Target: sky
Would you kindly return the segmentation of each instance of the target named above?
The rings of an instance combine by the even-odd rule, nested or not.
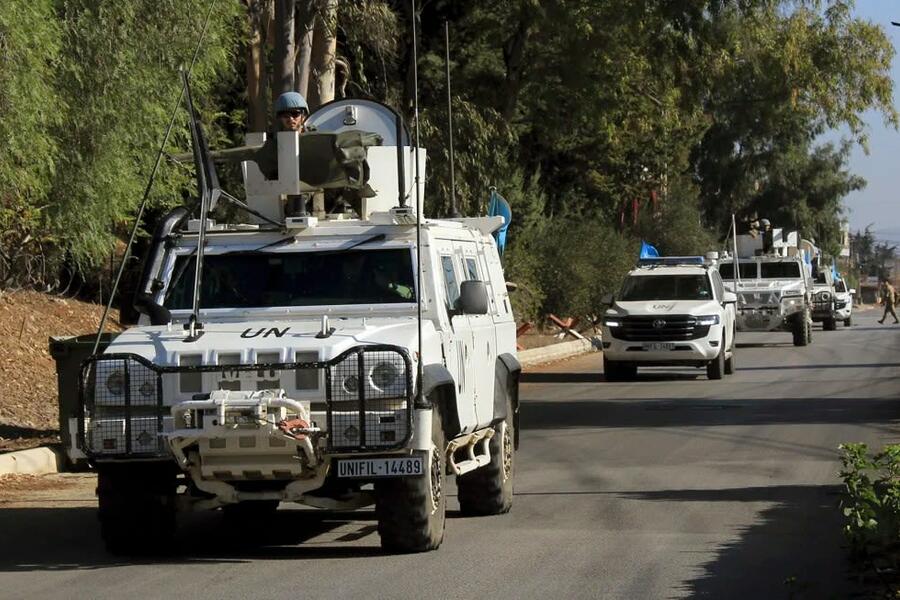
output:
[[[867,185],[863,190],[851,193],[843,200],[848,212],[851,231],[861,230],[870,224],[879,239],[900,244],[900,132],[884,125],[882,115],[876,111],[865,112],[864,119],[868,125],[869,143],[869,155],[865,154],[861,148],[854,147],[849,163],[850,171],[867,179]],[[858,0],[855,9],[857,16],[884,25],[887,34],[900,55],[900,27],[892,27],[890,21],[900,21],[900,2],[881,0]],[[891,73],[894,84],[894,105],[897,106],[900,98],[900,56],[894,56]],[[838,138],[837,134],[825,137]]]

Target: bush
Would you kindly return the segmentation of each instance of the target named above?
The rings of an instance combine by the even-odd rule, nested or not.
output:
[[[857,443],[840,445],[842,465],[841,475],[845,488],[841,503],[842,513],[846,520],[843,529],[850,543],[853,557],[864,574],[874,573],[882,583],[890,587],[893,592],[900,591],[900,444],[887,445],[879,452],[870,455],[866,444]]]
[[[526,288],[525,295],[513,294],[517,319],[531,319],[552,313],[562,316],[574,316],[593,321],[603,310],[602,298],[607,294],[616,292],[624,276],[633,265],[638,254],[638,242],[634,239],[620,234],[603,221],[569,217],[557,217],[534,221],[516,234],[512,241],[507,266],[507,277]]]

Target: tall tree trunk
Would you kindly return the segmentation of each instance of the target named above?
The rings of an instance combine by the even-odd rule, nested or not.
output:
[[[295,33],[296,48],[295,69],[295,88],[306,97],[309,97],[309,87],[314,23],[316,18],[315,0],[296,0]]]
[[[272,91],[274,100],[282,93],[294,90],[294,65],[295,49],[294,30],[295,0],[275,0],[275,46],[273,87]]]
[[[311,75],[309,101],[311,110],[334,99],[335,91],[335,73],[337,14],[338,0],[322,0],[319,16],[316,20],[313,35],[311,65]]]
[[[247,51],[246,74],[248,107],[247,124],[247,130],[251,132],[261,132],[266,130],[267,110],[267,84],[268,72],[266,58],[266,36],[268,25],[267,5],[270,0],[244,0],[244,4],[247,8],[250,34]]]
[[[530,22],[524,18],[512,36],[506,42],[503,53],[506,69],[504,101],[502,112],[504,119],[508,121],[514,117],[517,106],[518,98],[522,85],[522,75],[524,68],[525,51],[530,33]]]

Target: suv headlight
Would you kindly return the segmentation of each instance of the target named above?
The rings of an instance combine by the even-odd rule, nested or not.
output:
[[[604,317],[603,321],[603,325],[611,328],[622,327],[622,322],[621,318],[617,317]]]
[[[706,315],[697,317],[697,321],[699,325],[707,326],[716,325],[720,323],[720,319],[718,315]]]

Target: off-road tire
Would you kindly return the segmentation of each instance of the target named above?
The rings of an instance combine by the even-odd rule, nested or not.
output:
[[[419,552],[437,549],[443,540],[446,515],[446,444],[439,407],[435,402],[432,414],[432,442],[431,461],[426,461],[426,472],[423,476],[387,479],[376,482],[376,514],[378,522],[378,531],[383,549],[394,552]]]
[[[515,452],[514,443],[515,435],[513,398],[516,393],[509,387],[516,384],[498,379],[495,382],[495,394],[502,394],[506,408],[506,418],[500,423],[494,426],[495,433],[490,442],[491,462],[486,465],[469,473],[457,477],[458,498],[461,511],[464,515],[471,516],[496,515],[506,513],[511,509],[513,498],[513,485],[515,462]]]
[[[848,327],[852,327],[852,316],[847,318],[843,321],[844,326],[850,328]]]
[[[726,365],[724,341],[724,337],[723,336],[721,350],[716,357],[707,364],[707,377],[711,380],[722,380]]]
[[[823,320],[823,330],[828,331],[832,331],[836,330],[837,326],[836,322],[834,318],[832,318]]]
[[[175,496],[176,480],[168,465],[151,467],[127,464],[107,466],[99,470],[97,487],[98,503],[98,514],[102,538],[108,551],[117,555],[149,555],[166,553],[170,549],[176,526]]]
[[[801,315],[797,318],[795,318],[792,329],[793,339],[793,344],[798,347],[807,346],[811,340],[811,327],[805,317],[805,315]]]

